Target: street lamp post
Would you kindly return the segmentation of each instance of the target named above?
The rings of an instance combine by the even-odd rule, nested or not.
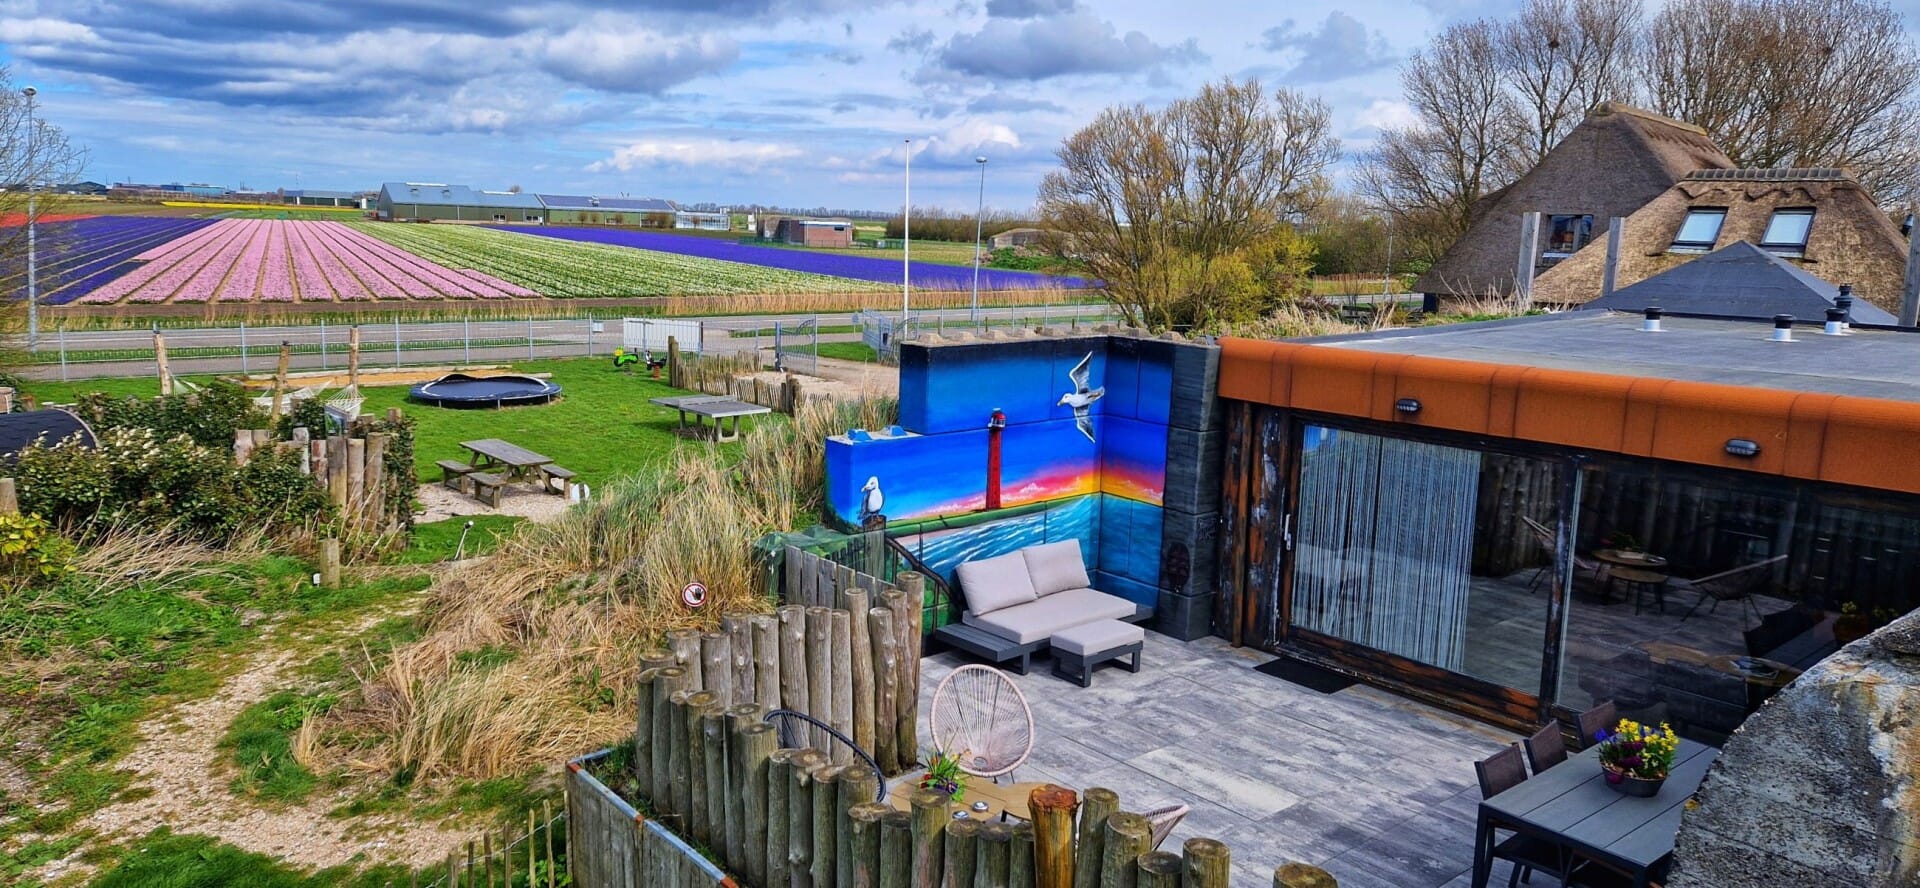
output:
[[[910,226],[911,204],[911,139],[905,139],[906,152],[905,167],[905,192],[903,210],[903,268],[902,291],[902,324],[904,325],[909,315],[910,307]]]
[[[988,157],[977,155],[974,159],[980,170],[979,194],[976,215],[976,237],[973,276],[973,286],[971,310],[971,319],[977,328],[979,324],[979,280],[981,260],[981,244],[984,207],[984,178]]]
[[[28,137],[27,142],[27,186],[28,192],[27,221],[28,348],[30,352],[37,350],[38,330],[37,307],[37,232],[36,209],[37,175],[35,154],[37,137],[34,113],[34,100],[37,94],[37,88],[28,85],[22,91],[26,100]]]

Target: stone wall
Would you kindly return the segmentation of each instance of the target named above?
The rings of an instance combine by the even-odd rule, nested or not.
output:
[[[1680,827],[1670,888],[1785,888],[1920,885],[1920,785],[1920,729],[1920,614],[1919,610],[1828,657],[1757,711],[1728,740]]]

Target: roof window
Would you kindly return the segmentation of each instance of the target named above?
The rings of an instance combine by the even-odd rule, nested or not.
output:
[[[1726,208],[1690,208],[1670,248],[1671,252],[1709,252],[1718,239],[1727,212]]]
[[[1798,255],[1804,252],[1808,239],[1814,212],[1814,208],[1784,208],[1773,211],[1760,245],[1769,251]]]

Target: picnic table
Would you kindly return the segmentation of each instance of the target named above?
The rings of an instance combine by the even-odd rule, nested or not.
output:
[[[471,465],[475,471],[488,472],[497,468],[506,468],[510,478],[520,478],[539,468],[554,463],[553,459],[499,439],[482,439],[461,442],[460,446],[472,453]]]
[[[1598,761],[1598,747],[1590,748],[1480,803],[1477,821],[1472,888],[1485,888],[1490,877],[1495,828],[1511,830],[1564,847],[1579,859],[1594,861],[1625,873],[1637,888],[1647,887],[1656,869],[1671,855],[1686,800],[1697,790],[1719,751],[1713,747],[1682,738],[1669,776],[1655,797],[1632,798],[1607,786]]]
[[[649,399],[650,403],[676,410],[679,415],[679,428],[681,433],[701,437],[709,437],[702,419],[713,419],[711,438],[718,442],[735,441],[740,435],[740,419],[745,416],[767,414],[772,412],[770,408],[741,401],[728,396],[706,395],[685,395]],[[732,428],[730,432],[726,429],[726,419],[732,419]]]

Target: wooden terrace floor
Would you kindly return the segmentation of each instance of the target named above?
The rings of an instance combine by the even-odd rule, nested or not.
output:
[[[1174,852],[1187,837],[1204,836],[1226,841],[1233,851],[1234,888],[1270,888],[1274,868],[1290,859],[1323,866],[1346,888],[1453,888],[1468,885],[1478,791],[1472,763],[1519,739],[1516,735],[1359,684],[1328,696],[1252,669],[1273,657],[1249,648],[1234,649],[1216,637],[1184,644],[1149,631],[1139,675],[1114,665],[1099,669],[1089,690],[1051,675],[1051,660],[1038,659],[1030,675],[1015,677],[1035,713],[1037,741],[1028,763],[1012,776],[1018,781],[1050,781],[1078,790],[1098,786],[1118,791],[1124,809],[1139,810],[1179,801],[1194,808],[1163,847]],[[969,658],[949,650],[923,660],[922,718],[940,679]],[[1504,885],[1509,870],[1498,863],[1493,884]],[[1552,888],[1556,880],[1535,875],[1532,885]]]

